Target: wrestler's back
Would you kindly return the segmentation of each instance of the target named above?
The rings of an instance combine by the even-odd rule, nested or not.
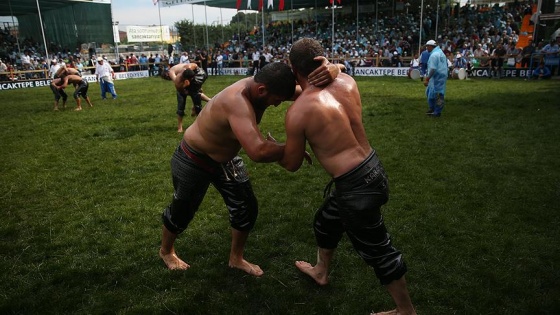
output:
[[[229,124],[229,117],[232,113],[231,106],[249,106],[248,100],[242,96],[242,92],[245,85],[241,80],[229,86],[213,97],[211,101],[207,103],[191,126],[188,127],[184,134],[184,139],[191,147],[197,151],[207,155],[216,161],[222,163],[229,161],[238,154],[241,147]]]
[[[362,112],[360,94],[355,82],[349,75],[341,74],[334,82],[321,89],[309,89],[309,93],[303,93],[300,97],[305,97],[299,102],[305,109],[307,118],[305,122],[305,136],[319,162],[332,177],[338,177],[353,169],[363,161],[370,153],[372,149],[368,141],[362,121]]]

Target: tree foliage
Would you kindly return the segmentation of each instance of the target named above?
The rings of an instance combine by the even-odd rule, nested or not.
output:
[[[238,12],[231,20],[228,25],[212,25],[196,24],[186,19],[176,22],[175,26],[177,30],[183,50],[191,50],[205,48],[205,49],[221,47],[229,41],[236,35],[240,36],[244,36],[248,30],[252,30],[256,23],[260,21],[258,14],[254,13],[245,14],[244,12]]]

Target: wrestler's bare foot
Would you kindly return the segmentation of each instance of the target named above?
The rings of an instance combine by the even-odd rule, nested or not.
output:
[[[81,111],[82,109],[82,107],[78,107],[73,110],[75,111]]]
[[[59,111],[59,108],[58,107],[54,107],[54,111]]]
[[[261,268],[257,265],[250,263],[243,259],[239,262],[229,261],[229,267],[239,269],[251,275],[258,277],[262,276],[264,273]]]
[[[173,252],[168,254],[164,254],[160,248],[159,255],[170,270],[185,270],[191,267],[190,266],[182,260]]]
[[[296,261],[295,264],[298,269],[302,272],[308,275],[313,278],[316,282],[316,283],[320,285],[324,285],[328,284],[328,276],[326,272],[325,271],[321,271],[317,268],[313,266],[309,263],[304,261]]]

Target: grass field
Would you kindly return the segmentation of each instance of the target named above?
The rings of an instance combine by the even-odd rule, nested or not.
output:
[[[101,101],[98,84],[91,84],[90,94],[94,107],[75,113],[73,99],[64,111],[52,112],[52,94],[48,87],[0,92],[0,314],[332,314],[351,315],[393,309],[393,303],[372,272],[356,254],[347,239],[343,239],[330,274],[331,284],[321,288],[297,271],[292,262],[299,259],[314,260],[316,250],[311,225],[314,212],[321,202],[323,189],[329,180],[317,163],[290,174],[274,164],[256,164],[245,157],[260,206],[259,219],[247,245],[246,258],[260,265],[266,274],[258,279],[227,267],[230,239],[227,210],[218,194],[211,188],[190,228],[176,241],[177,252],[192,266],[187,272],[167,271],[157,254],[161,230],[160,214],[172,197],[169,160],[181,137],[176,131],[176,102],[171,83],[157,78],[116,81],[118,100]],[[383,162],[390,178],[391,198],[382,211],[396,247],[402,250],[409,269],[407,276],[411,295],[419,314],[560,314],[560,81],[527,82],[520,79],[449,81],[444,113],[440,119],[427,118],[423,84],[404,78],[358,78],[363,104],[363,120],[371,142]],[[283,140],[283,118],[288,102],[267,112],[260,127],[263,133],[270,132],[279,140]],[[210,77],[204,87],[206,94],[213,95],[240,77]],[[193,120],[186,116],[185,126]]]

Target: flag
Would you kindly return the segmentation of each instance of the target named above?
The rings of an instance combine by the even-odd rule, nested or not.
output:
[[[153,4],[156,5],[157,5],[158,1],[159,0],[152,0]]]
[[[236,8],[238,12],[240,9],[242,0],[237,0],[236,4]]]
[[[267,7],[267,9],[273,9],[273,0],[268,0]]]
[[[259,0],[258,9],[258,11],[262,11],[263,7],[263,1],[265,0]]]
[[[279,11],[283,11],[284,9],[284,0],[279,0]]]
[[[335,0],[329,0],[329,3],[332,5],[334,1]],[[337,0],[337,2],[340,6],[342,0]]]
[[[247,10],[252,10],[251,4],[251,0],[247,0]]]

